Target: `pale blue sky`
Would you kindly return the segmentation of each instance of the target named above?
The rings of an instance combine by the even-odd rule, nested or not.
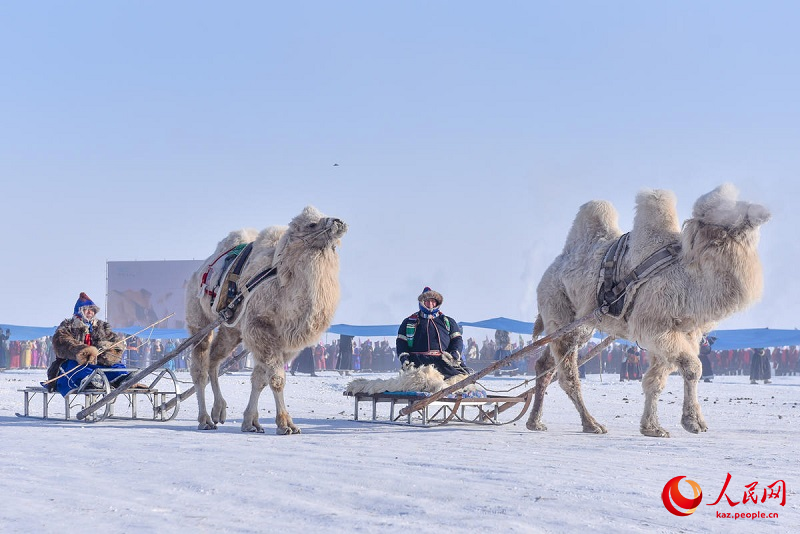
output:
[[[532,322],[536,312],[534,288],[547,265],[559,252],[579,204],[600,197],[616,203],[622,228],[630,228],[636,191],[645,187],[674,189],[684,219],[698,196],[727,180],[740,187],[743,198],[768,204],[775,218],[764,227],[761,247],[766,277],[765,299],[757,306],[720,324],[720,328],[800,327],[796,278],[800,155],[800,4],[793,2],[226,2],[41,2],[6,2],[0,9],[1,117],[0,168],[5,196],[1,214],[6,254],[0,270],[6,287],[0,308],[0,323],[52,326],[69,314],[80,290],[103,302],[106,260],[204,259],[230,229],[285,224],[308,203],[350,224],[341,249],[343,297],[335,323],[394,324],[416,309],[416,297],[426,284],[445,294],[443,311],[467,322],[501,315]]]

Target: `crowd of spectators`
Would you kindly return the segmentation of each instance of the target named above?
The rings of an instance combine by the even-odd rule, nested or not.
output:
[[[52,341],[52,336],[45,336],[39,339],[23,341],[18,340],[12,341],[5,339],[0,340],[0,369],[47,368],[55,358]],[[144,367],[157,360],[165,354],[174,350],[182,340],[178,339],[145,339],[133,337],[126,340],[127,346],[123,356],[123,363],[129,367]],[[177,370],[184,370],[188,368],[189,351],[186,351],[167,363],[167,367]]]
[[[357,340],[349,336],[343,336],[326,343],[322,341],[310,348],[314,368],[311,374],[315,374],[321,371],[371,371],[375,372],[392,371],[399,369],[400,365],[396,352],[387,339],[372,341],[371,339]],[[351,350],[345,350],[346,357],[342,358],[342,343],[351,343]],[[292,371],[298,371],[297,367],[292,366]],[[309,372],[301,369],[300,372]]]
[[[649,366],[649,358],[646,350],[623,343],[612,343],[609,347],[583,365],[580,372],[591,374],[603,373],[620,375],[622,380],[639,380]],[[708,355],[715,375],[749,375],[751,370],[751,360],[757,348],[712,350]],[[798,358],[800,351],[796,346],[763,349],[776,376],[798,375]],[[479,349],[476,341],[472,338],[468,338],[466,352],[468,365],[476,369],[482,368],[494,361],[497,350],[496,343],[487,336]],[[527,375],[534,374],[534,358],[526,357],[514,363],[518,373]],[[579,358],[584,357],[596,344],[591,342],[580,350]],[[512,344],[511,353],[517,352],[523,345],[522,337],[519,342]],[[527,345],[533,343],[528,340]]]
[[[48,336],[39,339],[22,341],[18,340],[12,341],[5,339],[0,344],[0,368],[14,369],[19,368],[47,368],[50,362],[54,358],[52,346],[52,337]]]
[[[340,364],[340,339],[336,337],[327,342],[322,340],[311,348],[314,371],[361,371],[386,372],[398,370],[401,366],[394,347],[387,338],[377,340],[345,337],[352,340],[352,363],[344,370]],[[649,363],[647,351],[642,349],[630,351],[631,345],[614,343],[582,366],[581,372],[591,374],[603,373],[620,375],[620,379],[637,380],[647,370]],[[0,369],[40,368],[45,369],[54,358],[51,336],[25,341],[8,341],[8,332],[0,332]],[[182,339],[153,339],[130,337],[122,360],[128,367],[143,368],[173,351],[181,343]],[[708,354],[715,375],[748,375],[756,348],[743,349],[713,350]],[[464,358],[468,367],[478,371],[498,360],[498,347],[495,341],[487,336],[480,345],[472,336],[465,343]],[[775,376],[794,375],[798,374],[798,357],[800,353],[797,346],[763,349]],[[512,363],[513,374],[528,375],[534,374],[534,358],[526,357]],[[186,350],[169,361],[167,367],[179,371],[188,369],[191,351]],[[520,335],[517,341],[506,346],[512,354],[532,341],[525,343]],[[583,357],[595,344],[590,343],[579,351]],[[240,364],[239,369],[247,366],[246,361]]]

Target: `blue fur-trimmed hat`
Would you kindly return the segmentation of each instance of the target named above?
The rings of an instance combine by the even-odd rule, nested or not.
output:
[[[85,307],[90,307],[94,308],[95,313],[98,313],[100,308],[91,300],[85,292],[81,292],[77,301],[74,308],[74,315],[81,315],[81,309]]]
[[[443,299],[442,295],[438,292],[433,290],[429,287],[425,286],[423,292],[419,295],[418,300],[421,304],[425,300],[431,298],[437,301],[438,305],[441,306]]]

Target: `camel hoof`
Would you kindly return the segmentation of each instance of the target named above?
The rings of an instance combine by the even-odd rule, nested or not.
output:
[[[241,432],[260,433],[264,433],[263,427],[257,422],[250,422],[252,423],[243,422],[241,428]]]
[[[279,427],[275,430],[277,435],[286,435],[297,434],[301,433],[301,429],[293,425],[286,427]]]
[[[198,430],[216,430],[217,426],[214,424],[206,422],[200,422],[198,426]]]
[[[658,427],[659,428],[640,428],[641,434],[651,437],[659,437],[666,438],[670,437],[669,432],[662,428]]]
[[[528,430],[535,431],[546,431],[547,429],[546,425],[540,422],[533,421],[529,421],[526,423],[526,427]]]
[[[219,423],[224,424],[226,420],[226,410],[224,407],[220,410],[215,410],[217,409],[212,410],[212,418],[215,423]]]
[[[682,421],[682,425],[685,430],[689,432],[697,434],[698,433],[707,431],[707,426],[703,423],[701,423],[695,420],[686,420]]]
[[[583,432],[587,433],[602,434],[606,434],[607,430],[604,426],[597,423],[591,425],[587,425],[583,427]]]

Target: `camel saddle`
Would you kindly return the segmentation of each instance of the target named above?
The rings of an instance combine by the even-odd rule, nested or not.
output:
[[[239,245],[225,252],[209,265],[201,280],[201,289],[205,294],[210,296],[210,305],[212,310],[217,313],[224,309],[239,293],[238,282],[242,271],[253,248],[252,242]],[[219,276],[215,278],[214,273],[219,271]]]
[[[652,276],[660,272],[675,262],[681,249],[680,244],[671,244],[661,248],[649,256],[625,276],[621,274],[621,259],[628,250],[628,241],[630,234],[626,233],[621,236],[610,246],[605,255],[600,269],[597,293],[598,306],[607,314],[616,317],[627,317],[633,306],[635,293],[639,286]]]

